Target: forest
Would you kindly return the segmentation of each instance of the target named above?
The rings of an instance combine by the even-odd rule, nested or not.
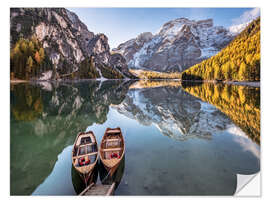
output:
[[[61,66],[57,73],[54,66],[51,61],[46,54],[41,44],[35,36],[34,36],[29,39],[20,38],[11,50],[10,57],[10,64],[11,70],[10,74],[11,76],[11,80],[18,79],[25,80],[36,79],[42,76],[42,73],[49,70],[53,70],[53,78],[72,79],[93,79],[100,78],[100,74],[101,73],[103,77],[111,79],[120,79],[124,78],[122,74],[118,71],[112,68],[105,65],[106,64],[95,63],[95,57],[91,56],[86,58],[80,63],[77,71],[72,72],[64,74],[65,70],[73,71],[71,65],[67,63],[67,61],[61,57]],[[100,71],[97,70],[97,67]]]
[[[100,73],[103,75],[101,76],[109,79],[122,79],[124,78],[122,74],[118,71],[104,64],[96,63],[95,62],[95,58],[94,56],[90,56],[85,59],[79,64],[79,68],[77,71],[70,74],[66,77],[64,78],[73,79],[94,79],[99,78],[101,77]],[[99,68],[100,72],[98,70]]]
[[[173,79],[192,80],[221,81],[225,80],[230,81],[260,81],[260,17],[251,23],[226,47],[219,52],[218,54],[195,65],[181,73],[177,72],[169,73],[165,73],[153,71],[141,70],[134,70],[130,69],[131,73],[136,75],[142,79]],[[80,63],[77,71],[66,74],[61,74],[61,69],[67,69],[71,67],[65,60],[60,68],[60,72],[56,74],[56,70],[40,43],[35,36],[34,36],[29,39],[20,38],[15,44],[11,50],[10,55],[11,79],[18,79],[27,80],[39,78],[44,71],[53,70],[53,74],[55,78],[78,79],[91,79],[100,78],[100,72],[103,77],[111,79],[122,79],[123,75],[118,71],[104,64],[95,63],[95,57],[91,56],[86,58]]]
[[[41,76],[41,73],[52,68],[52,64],[50,60],[45,53],[44,49],[42,48],[41,44],[37,39],[36,37],[33,37],[28,40],[28,39],[21,38],[19,39],[11,50],[10,57],[10,68],[11,79],[18,79],[29,80],[30,78],[37,77]]]
[[[186,70],[182,73],[181,80],[192,80],[196,79],[207,80],[219,80],[242,81],[260,81],[260,17],[251,23],[226,47],[223,49],[216,55],[197,64]]]

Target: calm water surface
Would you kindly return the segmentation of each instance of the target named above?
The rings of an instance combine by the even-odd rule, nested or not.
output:
[[[79,131],[93,130],[99,143],[107,127],[121,127],[126,142],[126,154],[117,175],[118,186],[115,195],[233,195],[236,189],[236,174],[250,174],[257,173],[260,169],[260,88],[219,84],[187,85],[177,85],[149,83],[139,86],[130,81],[111,81],[92,81],[73,83],[55,83],[23,84],[11,85],[11,166],[11,195],[75,195],[83,189],[80,180],[72,167],[71,158],[72,145]],[[98,170],[102,166],[98,165],[96,175],[101,174]],[[96,179],[100,183],[100,176]]]

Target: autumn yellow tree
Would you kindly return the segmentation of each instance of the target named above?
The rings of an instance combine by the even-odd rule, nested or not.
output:
[[[29,56],[27,61],[26,74],[26,79],[29,79],[30,76],[32,71],[33,65],[33,60],[31,56]]]
[[[10,53],[10,68],[13,78],[22,79],[29,79],[29,78],[37,76],[40,72],[40,71],[45,70],[49,68],[50,67],[47,67],[52,65],[48,57],[46,59],[46,54],[44,50],[41,46],[41,44],[35,37],[31,37],[33,38],[27,39],[22,38],[17,41],[15,45],[13,45],[11,50]]]
[[[247,64],[246,66],[245,62],[242,62],[239,69],[239,78],[240,80],[244,80],[248,77],[248,73]]]
[[[193,66],[187,70],[186,70],[181,74],[187,78],[193,78],[187,75],[195,75],[205,80],[213,79],[222,80],[230,80],[253,81],[260,81],[260,17],[248,25],[227,47],[223,49],[216,55],[200,63]]]

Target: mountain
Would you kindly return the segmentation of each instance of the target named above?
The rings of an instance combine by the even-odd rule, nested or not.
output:
[[[229,26],[229,31],[234,35],[240,34],[252,21],[250,21],[248,22],[236,25],[234,25],[230,27]]]
[[[11,56],[11,68],[15,75],[21,79],[26,76],[22,73],[18,74],[16,68],[23,72],[29,72],[30,77],[37,77],[41,79],[47,79],[60,77],[93,78],[117,78],[132,77],[127,68],[125,59],[120,55],[111,55],[107,37],[103,34],[95,34],[87,29],[86,25],[82,23],[76,14],[64,8],[10,8],[10,32]],[[86,70],[81,71],[80,68],[83,66]],[[43,52],[44,58],[40,57]],[[93,62],[91,67],[89,61]],[[84,72],[89,73],[85,76]]]
[[[199,64],[197,64],[182,73],[182,80],[191,80],[195,78],[203,80],[226,80],[249,81],[260,81],[260,18],[257,18],[244,29],[229,45],[216,55],[206,60]]]
[[[198,21],[190,20],[186,18],[180,18],[168,22],[163,25],[158,33],[154,35],[149,32],[142,33],[137,37],[119,45],[117,48],[113,49],[113,52],[120,53],[124,56],[128,63],[129,68],[144,69],[165,72],[179,71],[180,72],[193,65],[200,62],[205,59],[216,54],[232,40],[233,36],[228,30],[221,26],[214,26],[212,19]]]

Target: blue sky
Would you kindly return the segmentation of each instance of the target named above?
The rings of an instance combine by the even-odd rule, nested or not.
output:
[[[137,36],[139,34],[143,32],[149,32],[156,33],[164,23],[177,18],[185,17],[192,20],[201,20],[210,18],[214,19],[214,25],[221,25],[227,27],[227,28],[233,25],[244,23],[254,16],[259,15],[259,9],[249,8],[66,8],[76,13],[82,22],[86,24],[89,30],[95,33],[103,33],[108,35],[110,47],[113,48],[126,41]]]

